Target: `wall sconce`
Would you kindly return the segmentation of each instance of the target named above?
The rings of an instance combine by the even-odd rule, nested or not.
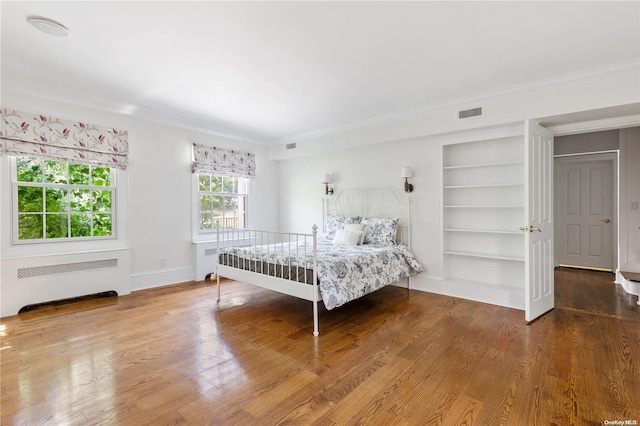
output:
[[[413,184],[408,183],[408,178],[412,178],[413,177],[411,167],[406,166],[401,168],[401,178],[405,179],[404,184],[404,190],[407,194],[408,193],[412,192],[414,188]]]
[[[325,195],[331,195],[334,193],[334,189],[329,187],[328,185],[331,183],[331,174],[325,174],[321,183],[325,185]]]

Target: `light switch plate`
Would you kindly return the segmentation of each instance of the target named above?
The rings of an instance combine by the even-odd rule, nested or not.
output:
[[[639,202],[635,201],[631,203],[631,210],[639,210]]]

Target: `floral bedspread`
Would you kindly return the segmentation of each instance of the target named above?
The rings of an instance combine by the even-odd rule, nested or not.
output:
[[[317,239],[317,268],[320,291],[325,307],[329,310],[370,293],[380,288],[422,271],[422,267],[408,247],[404,245],[382,246],[367,245],[352,246],[332,245],[331,240]],[[313,266],[313,260],[311,243],[306,243],[306,256],[304,249],[305,243],[300,243],[297,257],[295,244],[290,245],[286,243],[266,246],[237,247],[222,249],[219,252],[249,259],[294,267],[298,265],[311,270]]]

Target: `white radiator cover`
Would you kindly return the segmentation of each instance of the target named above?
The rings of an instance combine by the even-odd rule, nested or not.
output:
[[[28,305],[81,296],[108,291],[114,291],[121,295],[131,293],[130,273],[131,265],[129,248],[88,252],[18,257],[0,260],[0,317],[16,315],[21,308]]]

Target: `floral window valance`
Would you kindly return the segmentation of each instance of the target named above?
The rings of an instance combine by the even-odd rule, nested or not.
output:
[[[228,176],[243,177],[251,177],[255,176],[256,165],[254,153],[231,150],[210,146],[193,143],[193,154],[192,173],[210,173]]]
[[[52,117],[5,109],[0,109],[0,154],[7,155],[26,155],[49,159],[126,169],[128,161],[128,131],[101,127],[82,122],[63,120]]]

